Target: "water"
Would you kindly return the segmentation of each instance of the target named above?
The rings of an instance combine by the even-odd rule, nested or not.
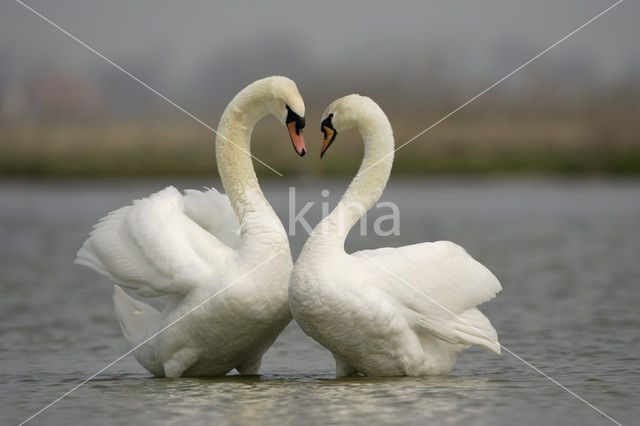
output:
[[[400,236],[386,237],[350,235],[348,250],[443,239],[458,242],[499,277],[505,290],[483,308],[497,330],[503,344],[623,424],[637,423],[640,386],[640,319],[637,312],[640,301],[640,180],[519,180],[437,179],[405,181],[397,179],[387,189],[384,200],[396,202],[401,211]],[[461,355],[454,373],[445,377],[376,379],[368,378],[333,379],[333,361],[329,353],[291,324],[266,355],[260,377],[229,377],[217,379],[153,379],[129,356],[32,420],[31,424],[278,424],[542,424],[607,424],[607,419],[506,352],[500,357],[474,347]],[[0,417],[4,424],[18,424],[127,350],[112,309],[110,285],[87,269],[71,264],[91,225],[106,212],[163,187],[171,181],[60,181],[52,182],[8,181],[0,182]],[[330,188],[328,200],[333,206],[345,183],[298,182],[296,200],[299,207],[310,201],[322,201],[321,188]],[[267,183],[264,190],[282,218],[288,218],[288,181]],[[300,227],[292,240],[294,254],[298,253],[305,237]],[[314,225],[322,208],[317,203],[307,217]],[[205,181],[176,183],[180,188],[201,186]]]

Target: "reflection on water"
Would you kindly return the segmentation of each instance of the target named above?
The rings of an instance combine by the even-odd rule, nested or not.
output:
[[[640,415],[636,401],[640,386],[640,320],[636,312],[639,301],[640,189],[637,181],[477,181],[473,180],[399,181],[388,188],[384,198],[397,203],[401,212],[401,235],[389,237],[350,235],[348,250],[442,239],[455,240],[496,273],[506,289],[482,310],[491,318],[504,344],[624,424]],[[35,419],[32,424],[120,424],[143,423],[166,424],[420,424],[603,424],[604,418],[506,353],[500,357],[476,348],[463,352],[452,375],[446,377],[333,379],[333,362],[330,354],[291,324],[265,356],[261,376],[211,379],[152,379],[130,356]],[[126,351],[111,305],[111,287],[89,271],[72,265],[74,255],[93,223],[108,211],[163,187],[170,182],[0,182],[0,383],[2,423],[17,424]],[[324,186],[331,190],[330,202],[334,205],[344,186],[336,182],[329,185],[308,183],[297,187],[297,203],[317,201]],[[286,224],[288,184],[267,183],[265,192]],[[298,253],[306,236],[301,232],[291,238],[294,255]],[[319,219],[320,205],[306,217],[312,225]],[[202,186],[202,182],[178,184],[180,188]]]
[[[104,390],[133,398],[143,394],[167,411],[164,415],[179,417],[193,412],[194,407],[205,408],[215,406],[215,413],[211,414],[212,418],[232,420],[247,424],[258,423],[267,416],[280,421],[320,418],[329,423],[350,423],[354,420],[364,423],[393,423],[401,419],[405,409],[411,408],[417,399],[431,402],[420,409],[420,418],[437,418],[439,413],[453,412],[457,401],[466,400],[467,409],[456,420],[462,420],[462,416],[474,415],[481,416],[486,407],[481,401],[490,395],[487,380],[455,377],[374,379],[367,378],[335,379],[249,378],[234,377],[218,379],[167,379],[141,380]],[[177,404],[172,403],[176,398],[180,398]]]

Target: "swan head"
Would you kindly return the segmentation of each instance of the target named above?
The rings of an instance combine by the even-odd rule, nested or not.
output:
[[[297,154],[304,156],[307,150],[303,136],[303,130],[305,126],[305,108],[304,103],[295,83],[289,78],[278,76],[265,78],[265,80],[268,84],[268,90],[269,95],[267,105],[270,113],[277,117],[284,126],[287,127],[293,146]]]
[[[349,130],[355,127],[359,127],[363,118],[367,117],[367,109],[372,108],[380,109],[374,101],[367,97],[355,94],[351,94],[338,99],[331,103],[326,109],[322,116],[321,129],[324,135],[321,151],[321,159],[327,150],[334,142],[338,133]]]

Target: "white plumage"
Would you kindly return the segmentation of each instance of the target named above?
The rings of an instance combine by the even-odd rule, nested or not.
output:
[[[200,376],[223,375],[235,368],[243,374],[257,374],[262,356],[291,318],[287,297],[287,285],[292,265],[287,236],[280,221],[260,190],[249,153],[249,141],[253,126],[261,117],[271,112],[284,124],[290,109],[303,116],[305,107],[294,83],[283,77],[270,77],[253,83],[243,90],[230,102],[221,119],[216,145],[219,171],[228,196],[211,189],[205,191],[187,190],[184,195],[171,186],[110,213],[96,225],[78,253],[76,262],[89,267],[106,276],[115,284],[114,304],[126,341],[134,348],[136,359],[155,376]]]
[[[316,228],[306,243],[292,273],[289,290],[292,313],[304,331],[331,351],[336,359],[336,374],[340,376],[360,373],[371,376],[448,374],[454,367],[459,352],[470,345],[478,345],[500,354],[496,331],[476,306],[493,298],[501,289],[500,283],[488,269],[476,261],[462,247],[447,241],[418,244],[396,248],[383,248],[347,254],[344,250],[345,237],[357,221],[380,197],[388,179],[393,159],[393,134],[387,118],[379,107],[368,98],[351,95],[333,102],[326,110],[324,119],[331,115],[330,123],[337,134],[357,126],[365,141],[365,156],[359,171],[336,208]]]
[[[234,230],[240,227],[227,197],[212,189],[205,193],[190,189],[184,197],[176,188],[170,186],[141,200],[134,201],[132,205],[120,208],[99,221],[78,253],[76,262],[93,268],[110,278],[114,283],[134,290],[141,296],[152,297],[172,294],[185,295],[194,287],[213,284],[213,277],[233,253],[233,248],[239,245],[239,235],[231,239]],[[213,220],[204,220],[208,217],[220,216],[219,224]]]

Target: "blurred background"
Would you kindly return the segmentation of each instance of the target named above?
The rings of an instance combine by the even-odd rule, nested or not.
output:
[[[447,239],[459,244],[498,276],[505,290],[482,308],[498,331],[502,343],[622,423],[639,418],[640,368],[640,287],[640,194],[640,3],[628,0],[397,152],[392,177],[382,200],[395,203],[400,211],[400,235],[384,237],[354,229],[346,242],[346,251]],[[26,0],[27,4],[214,128],[230,98],[249,83],[275,73],[295,79],[307,106],[306,142],[311,154],[302,159],[293,153],[287,132],[272,116],[259,122],[254,132],[252,152],[285,175],[281,177],[255,162],[263,190],[285,226],[308,203],[315,203],[306,217],[313,227],[321,217],[322,201],[334,206],[361,161],[362,144],[354,131],[343,134],[320,162],[320,114],[333,99],[355,92],[373,97],[388,114],[399,146],[613,4],[614,0],[289,1]],[[114,314],[108,280],[72,263],[93,224],[108,212],[171,184],[181,188],[221,187],[216,173],[213,133],[13,0],[0,1],[0,325],[0,407],[5,423],[19,423],[128,350]],[[260,378],[208,380],[154,380],[129,356],[36,419],[44,424],[171,424],[425,424],[602,424],[603,417],[509,354],[497,357],[476,347],[464,352],[451,376],[437,378],[333,381],[332,356],[292,322],[265,356]],[[299,224],[290,239],[294,259],[308,237]],[[368,231],[376,218],[390,210],[374,208],[369,212]]]
[[[601,0],[529,1],[322,1],[219,2],[205,1],[111,1],[31,0],[29,5],[214,128],[224,107],[236,92],[256,79],[276,73],[295,79],[307,105],[307,142],[312,158],[298,159],[292,152],[286,131],[271,117],[256,126],[252,148],[257,156],[284,173],[310,176],[352,174],[360,162],[361,145],[354,134],[340,139],[340,152],[318,161],[321,136],[318,125],[322,111],[331,100],[354,91],[374,98],[390,116],[398,146],[613,3]],[[627,1],[397,153],[394,174],[525,173],[584,174],[637,174],[640,170],[640,47],[637,20],[640,4]],[[0,4],[0,176],[171,176],[215,174],[214,134],[14,1]],[[266,168],[257,164],[257,172],[264,177],[278,177]]]

